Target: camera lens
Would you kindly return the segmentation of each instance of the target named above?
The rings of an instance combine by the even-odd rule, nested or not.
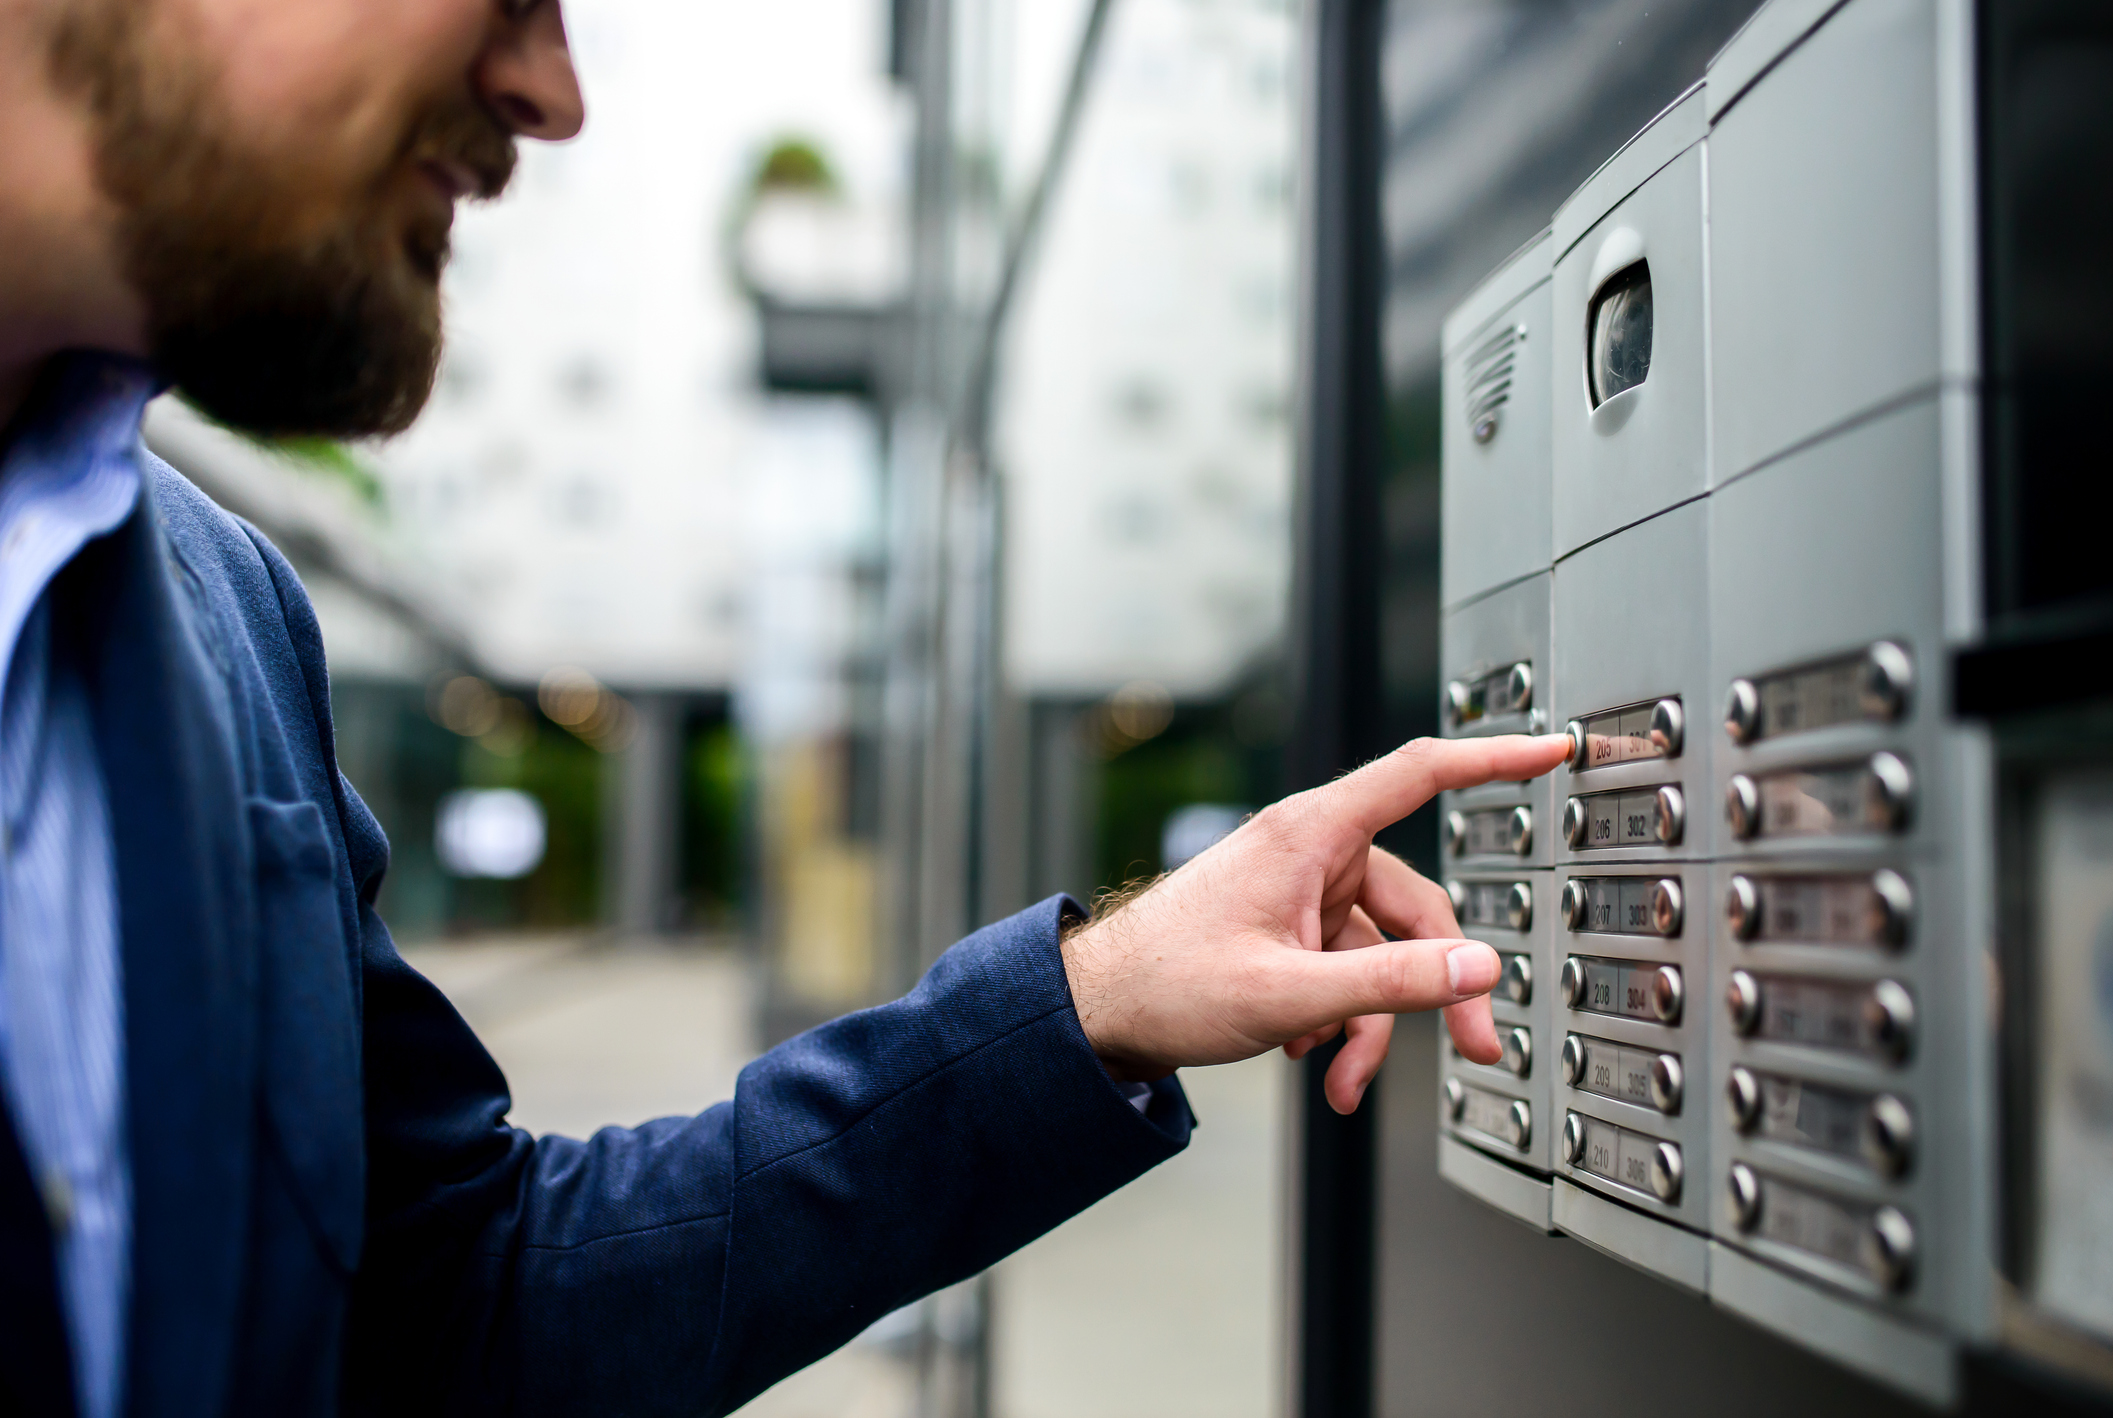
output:
[[[1613,275],[1594,296],[1589,315],[1589,378],[1592,401],[1595,408],[1613,396],[1645,382],[1652,358],[1653,302],[1648,263],[1639,262]]]

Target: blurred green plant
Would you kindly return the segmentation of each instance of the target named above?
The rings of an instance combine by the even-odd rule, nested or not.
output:
[[[790,135],[775,139],[759,159],[750,181],[750,196],[769,190],[795,190],[835,194],[839,189],[839,181],[827,157],[818,143],[805,137]]]
[[[1137,877],[1153,875],[1161,869],[1161,834],[1168,817],[1179,808],[1195,802],[1254,803],[1273,795],[1252,770],[1250,757],[1230,732],[1223,711],[1178,711],[1170,728],[1152,739],[1117,754],[1101,766],[1096,843],[1096,891],[1112,890]]]
[[[332,477],[351,489],[361,501],[378,510],[385,503],[385,490],[379,478],[343,444],[327,438],[302,436],[256,441],[262,447],[310,470]]]
[[[470,738],[462,741],[461,779],[466,787],[514,787],[537,799],[545,811],[547,831],[546,855],[536,869],[518,882],[456,881],[455,924],[472,926],[556,928],[592,924],[601,916],[602,774],[614,770],[614,761],[538,714],[531,714],[532,733],[522,751],[501,755]]]
[[[835,199],[841,192],[838,176],[821,146],[813,140],[796,134],[778,137],[761,151],[746,181],[729,204],[719,233],[720,259],[737,288],[753,297],[761,296],[746,267],[742,246],[747,226],[769,193],[804,193]]]
[[[435,809],[446,792],[460,785],[460,739],[430,718],[419,686],[334,676],[331,689],[340,767],[381,823],[390,844],[390,862],[377,908],[400,940],[421,940],[443,933],[451,917],[454,882],[440,867],[434,848]]]
[[[202,419],[235,435],[254,446],[302,469],[330,477],[350,489],[360,501],[379,511],[385,504],[385,488],[377,476],[344,443],[326,437],[310,436],[265,437],[223,423],[186,398],[183,403]]]
[[[747,903],[749,761],[746,746],[735,727],[722,719],[692,726],[686,745],[682,815],[681,888],[693,924],[710,928],[729,928],[737,925]]]

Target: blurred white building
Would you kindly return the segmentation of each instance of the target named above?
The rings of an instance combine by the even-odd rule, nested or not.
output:
[[[678,798],[697,787],[687,754],[694,710],[715,712],[729,690],[749,743],[807,742],[843,732],[842,666],[856,632],[851,582],[871,575],[880,461],[871,419],[857,405],[772,400],[759,387],[756,315],[728,260],[736,222],[763,157],[792,138],[827,161],[834,204],[754,235],[746,254],[768,271],[843,267],[841,228],[888,233],[906,182],[908,111],[888,71],[889,11],[879,0],[787,0],[762,8],[719,0],[570,0],[566,13],[589,113],[584,135],[565,145],[524,144],[516,184],[499,203],[463,210],[444,287],[448,342],[434,401],[408,434],[375,445],[264,450],[163,399],[149,416],[149,441],[214,495],[280,540],[310,584],[330,654],[344,762],[396,845],[388,908],[411,931],[433,931],[457,919],[435,828],[440,796],[468,779],[521,777],[526,695],[554,669],[582,670],[631,701],[602,734],[557,721],[612,757],[583,793],[544,784],[554,847],[567,842],[568,919],[586,893],[627,929],[657,929],[676,918]],[[438,689],[470,669],[499,681],[508,715],[449,717]],[[900,246],[852,244],[856,280],[885,283]],[[862,864],[840,871],[855,912]]]
[[[1293,327],[1296,8],[1284,0],[1125,0],[1115,7],[1100,71],[1032,264],[1003,365],[998,418],[998,458],[1007,482],[1006,660],[1010,686],[1032,697],[1091,698],[1143,679],[1189,699],[1217,694],[1281,628],[1289,569]],[[1048,42],[1033,35],[1060,22],[1018,6],[1018,102],[1037,103],[1030,79],[1055,66],[1025,58]]]
[[[499,203],[462,214],[446,286],[449,344],[434,405],[407,435],[375,451],[391,507],[418,559],[432,568],[484,663],[500,677],[531,683],[555,664],[577,665],[626,690],[728,688],[746,660],[750,590],[773,559],[781,498],[754,493],[751,482],[782,476],[784,438],[757,390],[754,318],[723,260],[727,224],[759,157],[776,138],[797,133],[827,154],[851,200],[887,205],[902,184],[903,115],[885,70],[886,10],[870,0],[788,0],[762,7],[721,0],[572,0],[566,11],[590,115],[584,135],[566,146],[525,145],[514,189]]]

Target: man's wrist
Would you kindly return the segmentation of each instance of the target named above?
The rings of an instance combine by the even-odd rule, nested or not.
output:
[[[1060,933],[1059,947],[1075,1009],[1086,1040],[1109,1077],[1118,1084],[1148,1084],[1173,1075],[1174,1066],[1136,1056],[1111,1026],[1122,1013],[1109,995],[1109,982],[1124,973],[1109,966],[1111,956],[1129,951],[1129,944],[1117,939],[1130,905],[1145,889],[1134,884],[1110,910],[1108,896],[1097,902],[1103,908],[1091,918],[1075,918]]]

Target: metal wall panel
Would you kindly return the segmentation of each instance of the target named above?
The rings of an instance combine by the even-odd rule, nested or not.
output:
[[[1449,321],[1443,376],[1443,416],[1449,432],[1442,454],[1442,603],[1448,607],[1547,568],[1551,561],[1549,414],[1552,350],[1550,274],[1551,239],[1543,237],[1518,254],[1463,306],[1463,329]],[[1489,301],[1503,302],[1494,315],[1486,312]]]
[[[1576,723],[1597,747],[1604,739],[1596,726],[1610,715],[1641,717],[1646,729],[1661,700],[1677,707],[1684,723],[1670,754],[1608,762],[1589,751],[1552,775],[1558,819],[1558,863],[1583,867],[1610,861],[1695,859],[1707,855],[1712,815],[1700,804],[1707,782],[1708,631],[1705,505],[1683,506],[1586,548],[1557,565],[1554,574],[1554,724]],[[1632,809],[1628,796],[1652,794],[1661,787],[1674,790],[1683,822],[1670,842],[1659,837],[1648,820],[1639,836],[1628,819],[1637,811],[1656,812],[1658,802]],[[1618,814],[1612,837],[1594,835],[1609,811]]]
[[[1441,720],[1447,737],[1542,731],[1550,720],[1545,706],[1552,699],[1549,606],[1551,577],[1543,572],[1444,614],[1441,635],[1441,666],[1445,676]],[[1448,870],[1546,868],[1553,862],[1552,784],[1546,776],[1526,783],[1493,783],[1441,796],[1442,843]]]
[[[1559,1048],[1551,1031],[1556,969],[1552,951],[1556,890],[1552,873],[1545,870],[1477,871],[1447,877],[1464,933],[1497,949],[1505,970],[1491,998],[1499,1037],[1506,1051],[1502,1062],[1484,1066],[1467,1061],[1452,1048],[1450,1035],[1440,1030],[1440,1118],[1448,1135],[1512,1166],[1530,1170],[1545,1183],[1553,1154],[1552,1139],[1557,1129],[1550,1110],[1551,1080],[1557,1076]],[[1545,1186],[1539,1202],[1542,1221],[1546,1215]],[[1508,1106],[1512,1101],[1526,1105],[1522,1115]]]
[[[1715,124],[1708,141],[1713,470],[1720,483],[1826,430],[1932,386],[1940,374],[1936,7],[1928,0],[1855,0],[1792,50]]]
[[[1710,1214],[1708,1059],[1712,1014],[1708,977],[1707,867],[1685,862],[1660,865],[1614,865],[1558,869],[1560,891],[1555,921],[1557,1064],[1554,1103],[1563,1128],[1556,1145],[1556,1173],[1647,1215],[1677,1223],[1693,1235],[1691,1242],[1664,1238],[1651,1242],[1700,1256]]]
[[[1440,1175],[1515,1216],[1538,1217],[1525,1166],[1497,1168],[1504,1114],[1446,1085],[1474,1081],[1531,1105],[1536,1137],[1553,1145],[1547,1225],[1918,1400],[1975,1411],[2104,1411],[2089,1395],[2054,1399],[2014,1356],[2113,1384],[2113,1350],[2074,1327],[2108,1291],[2053,1243],[2094,1247],[2108,1209],[2049,1159],[2103,1139],[2050,1099],[2042,1015],[2060,1015],[2071,1072],[2085,1010],[2048,989],[2078,990],[2085,939],[2104,916],[2086,864],[2105,860],[2105,743],[2104,618],[2072,595],[2055,640],[1977,644],[1982,550],[2015,575],[2045,563],[2006,483],[2017,427],[1995,423],[1993,484],[1982,487],[1984,397],[1971,330],[2029,284],[2032,316],[2087,368],[2105,333],[2092,315],[2099,268],[2080,261],[2069,189],[2046,174],[2111,133],[2104,12],[2085,5],[1952,0],[1773,0],[1719,53],[1706,78],[1612,156],[1551,218],[1550,569],[1533,707],[1572,731],[1577,750],[1532,821],[1553,852],[1532,928],[1548,930],[1547,1023],[1532,1022],[1548,1105],[1438,1049]],[[1476,708],[1475,687],[1531,637],[1483,650],[1525,605],[1469,596],[1444,623],[1451,704]],[[1591,358],[1595,301],[1640,261],[1650,266],[1650,359]],[[1501,837],[1450,796],[1461,892],[1537,875],[1504,863]],[[1444,535],[1482,579],[1505,512],[1457,498]],[[1449,361],[1514,298],[1492,278],[1447,326]],[[1448,364],[1447,475],[1468,426],[1467,368]],[[1778,1406],[1814,1411],[1847,1388],[1785,1376]],[[1456,732],[1535,726],[1508,696],[1509,721],[1464,714]],[[1980,200],[1992,248],[1981,291],[1969,211]],[[2034,173],[2034,205],[2000,204],[2020,165]],[[2005,582],[1989,599],[1991,616],[2038,604]],[[1557,1401],[1614,1411],[1638,1397],[1593,1391]],[[1615,355],[1634,354],[1634,325],[1613,321]],[[1507,787],[1479,790],[1498,806],[1526,802]],[[2045,477],[2074,481],[2075,454]]]
[[[1869,1304],[1971,1334],[1985,1327],[1995,1201],[1986,1148],[1994,1105],[1985,989],[1990,923],[1981,900],[1991,849],[1987,768],[1976,730],[1950,722],[1931,667],[1942,665],[1941,402],[1933,397],[1814,445],[1721,490],[1710,499],[1713,679],[1729,699],[1717,738],[1715,791],[1727,824],[1707,922],[1717,941],[1713,994],[1723,1042],[1716,1059],[1718,1237]],[[1775,1217],[1765,1197],[1747,1197],[1748,1179],[1783,1192]],[[1889,787],[1872,766],[1885,758],[1906,775]],[[1893,1008],[1907,1011],[1906,1037],[1886,1037]],[[1895,1259],[1880,1252],[1907,1237],[1911,1254]],[[1887,797],[1905,785],[1898,817]]]
[[[1706,488],[1703,149],[1689,146],[1598,219],[1557,261],[1553,278],[1554,364],[1552,403],[1555,555],[1561,556],[1703,493]],[[1596,403],[1587,382],[1588,327],[1595,296],[1639,261],[1649,270],[1652,308],[1648,378]],[[1661,124],[1701,112],[1699,92],[1658,120]]]

